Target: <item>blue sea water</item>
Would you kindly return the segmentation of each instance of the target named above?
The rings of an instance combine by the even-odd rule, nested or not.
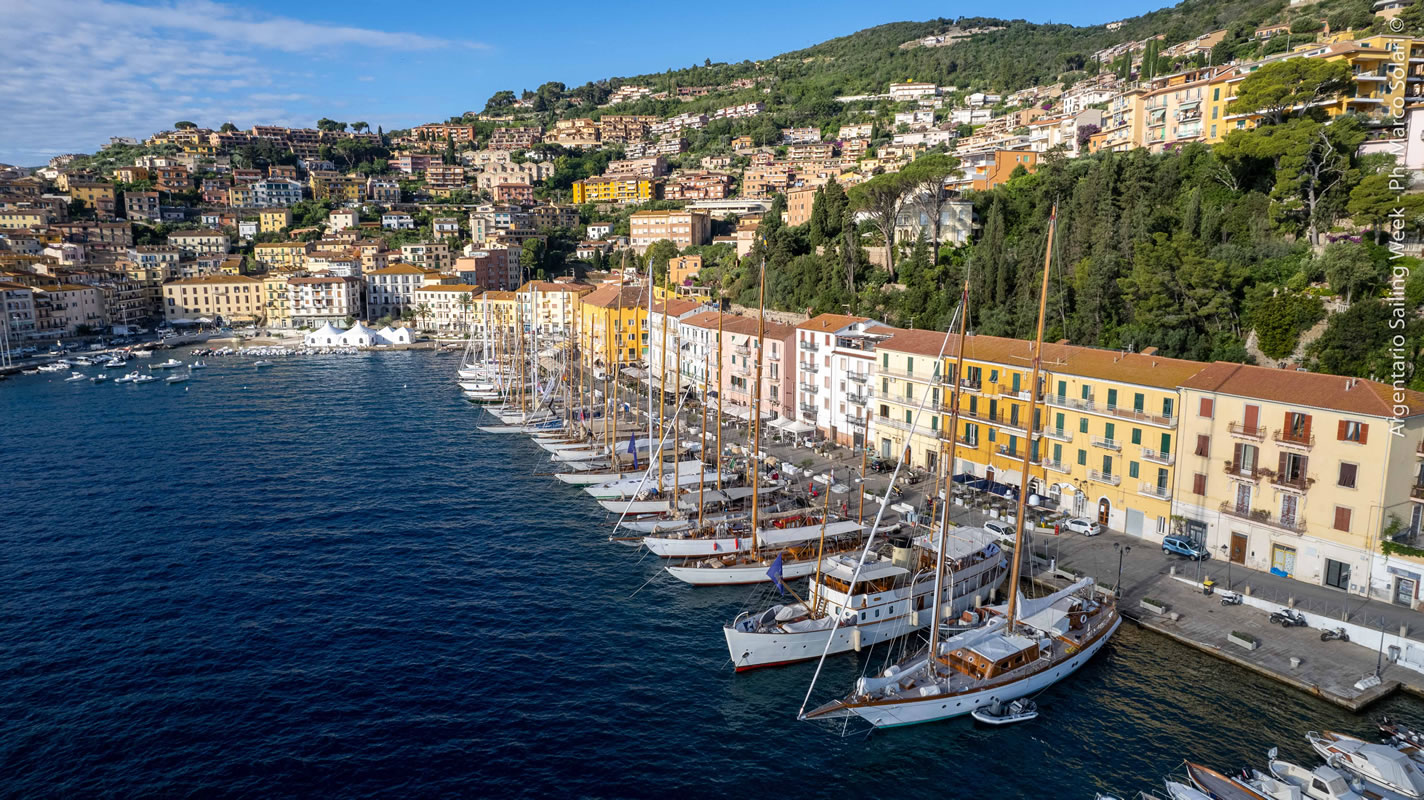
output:
[[[607,540],[610,523],[584,493],[541,476],[543,453],[523,438],[479,433],[492,420],[459,398],[450,381],[455,357],[406,352],[286,360],[260,372],[246,359],[214,359],[190,384],[95,385],[27,375],[0,384],[0,795],[18,797],[638,797],[685,796],[1091,798],[1097,790],[1132,796],[1191,758],[1224,769],[1261,764],[1266,747],[1308,762],[1304,731],[1323,727],[1371,735],[1370,722],[1128,625],[1089,667],[1040,697],[1040,720],[1005,730],[982,730],[963,720],[861,736],[794,719],[814,665],[733,674],[719,628],[741,609],[763,602],[742,588],[694,589],[660,577],[654,560]],[[827,662],[820,699],[847,688],[867,662],[847,656]],[[1424,708],[1398,699],[1382,709],[1424,723]]]

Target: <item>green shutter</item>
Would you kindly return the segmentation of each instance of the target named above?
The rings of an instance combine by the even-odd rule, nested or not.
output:
[[[1107,404],[1109,408],[1115,408],[1117,404],[1117,389],[1108,389],[1108,395]]]
[[[1135,479],[1139,477],[1139,464],[1135,461],[1131,461],[1129,464],[1129,477]]]
[[[1058,385],[1058,389],[1057,394],[1062,397],[1066,397],[1066,381],[1059,380]]]
[[[1174,398],[1168,397],[1163,399],[1163,416],[1169,419],[1173,417],[1174,407]]]
[[[1105,434],[1104,438],[1108,440],[1115,440],[1115,423],[1105,423]]]
[[[1080,419],[1080,433],[1088,433],[1088,420],[1085,416]]]
[[[1053,446],[1053,461],[1057,463],[1062,463],[1062,447],[1061,443],[1055,443]]]
[[[1056,430],[1063,430],[1065,421],[1063,413],[1057,413],[1055,419],[1055,426]]]
[[[1078,465],[1082,466],[1086,465],[1086,450],[1079,449],[1077,452],[1077,461]]]
[[[1131,432],[1131,443],[1135,445],[1140,445],[1142,441],[1141,436],[1141,429],[1137,428],[1133,428]]]
[[[1141,393],[1134,393],[1134,411],[1141,413],[1145,408],[1145,396]]]
[[[1161,438],[1161,452],[1164,456],[1171,453],[1172,438],[1170,433],[1162,433]]]

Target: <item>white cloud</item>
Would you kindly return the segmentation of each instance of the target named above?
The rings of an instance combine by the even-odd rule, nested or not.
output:
[[[312,93],[313,85],[298,76],[314,67],[346,66],[342,52],[376,49],[405,52],[482,46],[476,43],[277,17],[259,17],[233,7],[207,1],[143,5],[105,0],[0,0],[0,110],[0,161],[34,165],[59,152],[91,151],[114,135],[142,136],[186,118],[212,127],[222,122],[310,125],[328,109],[340,108],[344,98]]]

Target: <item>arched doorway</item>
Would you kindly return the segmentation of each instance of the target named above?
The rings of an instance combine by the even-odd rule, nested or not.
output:
[[[1104,526],[1108,525],[1111,509],[1109,500],[1106,497],[1099,500],[1098,509],[1098,523]]]
[[[987,467],[985,473],[985,479],[989,482],[994,482],[996,472],[993,467]]]

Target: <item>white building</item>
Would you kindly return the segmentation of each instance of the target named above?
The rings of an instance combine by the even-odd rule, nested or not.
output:
[[[288,282],[288,297],[291,308],[292,325],[296,327],[315,327],[327,323],[344,324],[345,319],[360,316],[362,304],[362,282],[360,278],[349,276],[310,276],[291,278]]]
[[[416,292],[426,284],[441,282],[441,273],[410,264],[397,264],[366,273],[364,277],[366,283],[367,315],[376,320],[386,316],[399,317],[404,310],[417,306]]]
[[[359,226],[359,212],[354,209],[338,209],[329,214],[327,224],[329,232],[336,233]]]
[[[897,329],[868,318],[834,314],[822,314],[796,326],[795,375],[797,420],[814,426],[824,437],[843,444],[864,444],[870,437],[868,406],[859,400],[868,397],[867,391],[875,374],[875,344],[893,334]]]
[[[302,184],[296,181],[282,178],[266,178],[255,182],[252,186],[253,192],[253,205],[259,207],[281,207],[290,206],[302,200]]]
[[[410,214],[398,212],[389,212],[383,214],[381,220],[382,228],[388,230],[413,230],[416,228],[414,219]]]
[[[659,299],[653,301],[651,310],[647,316],[648,324],[645,330],[648,335],[649,345],[648,367],[650,385],[657,387],[665,371],[668,377],[666,385],[670,392],[677,384],[677,380],[682,371],[680,365],[682,349],[680,338],[682,321],[697,314],[709,310],[710,306],[697,301],[674,298],[665,302]],[[666,334],[664,329],[664,317],[666,313]],[[662,346],[666,335],[666,351]],[[692,381],[683,381],[689,385]]]

